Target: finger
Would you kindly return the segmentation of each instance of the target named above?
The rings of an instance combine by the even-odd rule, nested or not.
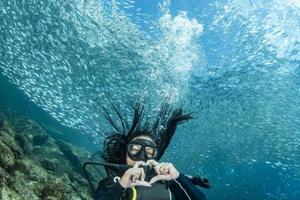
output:
[[[153,186],[149,183],[145,181],[143,181],[138,180],[130,185],[132,186],[130,187],[137,186],[143,186],[149,187]]]
[[[164,162],[160,163],[159,164],[154,166],[154,168],[159,175],[160,171],[160,167],[164,164],[162,163]]]
[[[173,167],[174,168],[170,168],[169,174],[172,178],[173,179],[177,179],[179,176],[180,175],[178,171]]]
[[[139,180],[144,181],[145,179],[145,173],[143,168],[141,171],[141,179]]]
[[[140,179],[142,175],[142,173],[145,171],[141,168],[135,168],[132,174],[132,175],[138,179]]]
[[[169,163],[165,163],[162,167],[164,173],[168,174],[169,173],[171,164]]]
[[[138,181],[142,181],[140,179],[140,177],[133,177],[131,182],[134,183]]]
[[[139,168],[139,166],[144,165],[145,165],[145,162],[141,161],[137,161],[137,163],[136,161],[133,167],[134,168]]]
[[[131,179],[131,182],[134,183],[139,180],[137,178],[137,177],[133,176]]]
[[[132,176],[137,174],[141,172],[139,172],[140,170],[140,168],[132,168],[128,170],[127,173]]]
[[[154,167],[160,164],[156,161],[157,160],[151,159],[147,161],[146,164],[147,165],[151,166],[149,167]]]
[[[170,176],[168,175],[158,175],[154,177],[149,181],[149,184],[152,184],[158,181],[163,180],[171,180]]]
[[[131,172],[134,173],[141,173],[143,170],[143,168],[132,168]]]
[[[169,173],[172,173],[177,172],[177,171],[173,165],[170,165],[169,169]]]
[[[165,164],[167,163],[161,163],[158,167],[159,174],[165,174],[165,173],[164,169],[166,165]]]
[[[169,175],[170,175],[171,178],[174,179],[178,178],[180,174],[177,170],[172,163],[168,163],[167,169],[168,169],[166,173]]]
[[[135,163],[133,167],[134,168],[139,168],[140,165],[143,165],[143,167],[146,163],[143,161],[139,161],[135,162]]]

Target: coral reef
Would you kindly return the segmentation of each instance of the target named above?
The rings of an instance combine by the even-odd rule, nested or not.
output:
[[[82,165],[84,161],[91,157],[88,152],[80,148],[60,140],[55,140],[48,134],[35,122],[28,118],[16,114],[12,112],[4,112],[0,111],[0,200],[36,200],[40,199],[45,200],[79,199],[88,200],[92,199],[92,195],[88,183],[83,174]]]

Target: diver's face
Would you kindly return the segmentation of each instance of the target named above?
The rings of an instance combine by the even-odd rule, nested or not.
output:
[[[132,166],[138,161],[142,161],[146,162],[147,159],[155,159],[155,158],[157,155],[157,147],[155,143],[150,137],[146,136],[137,136],[139,137],[135,137],[127,146],[127,148],[126,161],[127,165],[132,165]]]

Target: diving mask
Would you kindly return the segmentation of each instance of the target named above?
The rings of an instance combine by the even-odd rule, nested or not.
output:
[[[137,161],[146,161],[152,159],[156,159],[158,155],[158,150],[157,145],[153,142],[148,140],[142,139],[138,139],[131,141],[126,147],[126,148],[128,155],[132,160]]]

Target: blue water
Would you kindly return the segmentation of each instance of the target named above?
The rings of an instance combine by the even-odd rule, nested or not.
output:
[[[51,0],[37,1],[33,0],[21,1],[0,1],[0,41],[1,103],[22,111],[52,126],[57,123],[78,132],[83,136],[79,136],[71,131],[67,135],[79,144],[84,136],[99,142],[94,144],[94,149],[98,149],[109,127],[94,108],[92,99],[97,99],[106,105],[104,94],[109,93],[125,114],[129,112],[128,106],[130,102],[141,96],[147,97],[153,109],[167,96],[171,96],[172,103],[185,106],[187,111],[192,111],[195,119],[179,128],[163,160],[172,162],[181,171],[188,174],[199,174],[208,177],[214,185],[213,189],[205,192],[209,199],[290,199],[300,199],[300,82],[300,2],[296,0],[274,0],[256,1],[244,0],[218,1],[182,0],[170,1],[125,0],[121,1],[81,0],[67,1]],[[24,106],[19,106],[17,99],[23,99]],[[85,147],[92,144],[85,143],[81,145]]]

